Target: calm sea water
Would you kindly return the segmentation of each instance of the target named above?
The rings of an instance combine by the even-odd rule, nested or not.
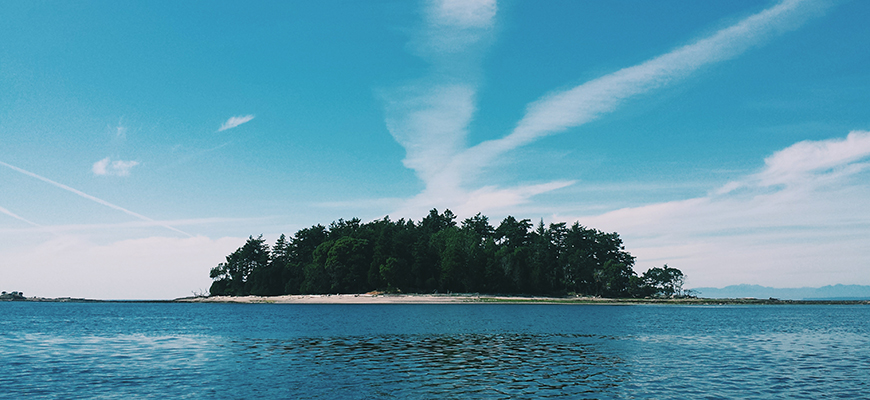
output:
[[[870,306],[612,306],[481,304],[425,305],[288,305],[100,303],[96,304],[0,302],[0,398],[118,398],[291,399],[470,398],[474,399],[531,398],[663,399],[714,398],[775,399],[870,398]]]

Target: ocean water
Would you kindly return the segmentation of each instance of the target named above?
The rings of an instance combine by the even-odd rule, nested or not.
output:
[[[294,399],[470,398],[475,399],[552,398],[589,399],[800,399],[870,398],[870,306],[827,305],[717,306],[634,305],[630,306],[528,304],[356,305],[87,303],[44,303],[0,302],[0,398],[45,399],[95,398]]]

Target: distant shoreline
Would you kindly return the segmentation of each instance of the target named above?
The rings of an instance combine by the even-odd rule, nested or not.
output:
[[[589,297],[559,297],[480,295],[473,294],[325,294],[321,295],[246,296],[220,296],[180,298],[172,301],[183,303],[230,303],[253,304],[470,304],[492,303],[511,304],[575,304],[620,305],[655,304],[692,305],[782,304],[870,304],[870,300],[790,300],[746,298],[734,299],[687,298],[683,299],[628,299]]]
[[[90,303],[199,303],[272,304],[570,304],[593,305],[766,305],[870,305],[870,300],[783,300],[772,298],[765,299],[751,298],[695,298],[673,299],[652,299],[581,297],[510,296],[479,294],[324,294],[320,295],[245,296],[225,296],[189,297],[166,300],[104,300],[66,297],[60,298],[49,298],[33,297],[5,301],[16,302]]]
[[[8,302],[11,303],[25,302],[48,303],[176,303],[178,299],[162,300],[110,300],[96,299],[80,298],[64,297],[56,298],[34,297],[27,297],[22,299],[4,299],[0,300],[0,303]]]

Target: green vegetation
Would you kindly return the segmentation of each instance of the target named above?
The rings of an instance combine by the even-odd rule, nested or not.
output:
[[[25,298],[22,292],[14,291],[10,293],[3,291],[0,295],[0,301],[24,300]]]
[[[391,221],[389,217],[363,224],[357,219],[336,221],[327,227],[316,225],[299,231],[292,237],[281,236],[271,248],[261,237],[252,238],[209,272],[213,282],[210,295],[266,295],[344,293],[361,293],[375,290],[411,293],[449,292],[552,295],[579,294],[617,298],[670,297],[681,296],[684,277],[681,271],[669,267],[653,268],[639,277],[632,268],[636,259],[626,251],[617,233],[607,233],[575,223],[569,227],[566,223],[533,226],[528,219],[518,220],[509,215],[496,228],[490,225],[486,216],[478,214],[457,224],[455,215],[449,209],[441,213],[434,209],[418,223],[408,220]]]

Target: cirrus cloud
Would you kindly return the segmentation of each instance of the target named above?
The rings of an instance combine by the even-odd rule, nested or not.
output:
[[[870,232],[870,215],[866,211],[870,205],[870,187],[867,174],[870,157],[870,131],[853,131],[844,138],[799,142],[770,155],[760,170],[701,197],[619,209],[602,214],[571,219],[609,231],[619,231],[638,259],[638,265],[645,268],[666,263],[681,269],[691,277],[690,286],[718,286],[746,283],[777,287],[815,286],[848,282],[868,285],[866,270],[868,259],[865,249]]]
[[[92,167],[92,172],[98,176],[129,176],[131,169],[140,163],[136,161],[128,161],[118,160],[112,161],[109,156],[94,163]]]
[[[469,127],[476,112],[477,73],[481,53],[494,24],[497,11],[496,2],[488,0],[463,2],[450,0],[433,1],[426,10],[429,26],[422,30],[428,45],[417,50],[436,68],[433,76],[397,91],[387,102],[386,125],[393,137],[406,151],[404,165],[413,170],[425,186],[422,192],[410,199],[394,214],[417,215],[437,206],[460,210],[490,211],[483,199],[498,199],[496,208],[526,203],[531,197],[571,185],[571,180],[533,182],[507,189],[493,187],[485,182],[484,173],[506,155],[538,140],[585,124],[615,110],[628,99],[680,81],[705,67],[734,58],[774,37],[796,28],[809,19],[823,15],[832,2],[821,0],[786,0],[702,38],[636,65],[627,67],[566,90],[552,92],[529,104],[525,114],[511,132],[500,138],[484,141],[472,146],[467,145]]]
[[[253,115],[247,115],[243,116],[234,116],[230,118],[225,122],[221,126],[218,131],[222,131],[234,128],[240,125],[250,121],[256,117]]]

